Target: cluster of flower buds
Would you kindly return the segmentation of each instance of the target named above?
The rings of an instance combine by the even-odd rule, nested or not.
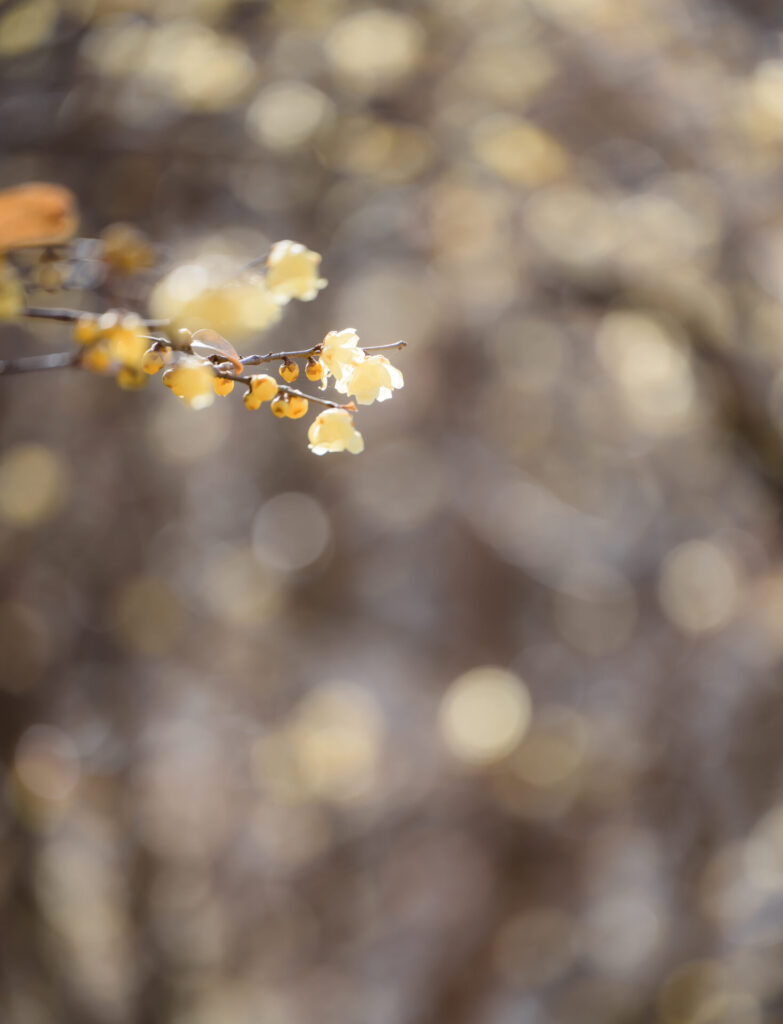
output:
[[[192,329],[172,323],[164,333],[150,333],[149,323],[133,313],[112,310],[100,316],[81,315],[73,325],[73,338],[79,347],[78,364],[98,374],[113,374],[120,387],[131,390],[143,388],[152,376],[160,373],[164,384],[191,409],[205,409],[218,397],[230,396],[237,384],[244,386],[243,403],[248,410],[257,410],[267,404],[276,418],[300,419],[306,415],[311,403],[324,407],[308,429],[309,448],[316,454],[343,451],[357,453],[363,450],[363,440],[352,419],[357,406],[390,399],[394,390],[403,387],[403,376],[382,353],[360,346],[357,332],[351,328],[329,332],[323,340],[307,349],[241,357],[233,345],[213,328]],[[321,257],[295,242],[286,241],[275,244],[267,261],[265,287],[280,306],[295,298],[309,302],[326,283],[317,273]],[[308,395],[292,387],[304,370],[304,377],[324,390],[332,383],[341,400],[331,400],[319,395]],[[256,373],[251,369],[262,364],[277,364],[279,379],[270,373]],[[383,348],[403,347],[403,341]]]
[[[334,330],[308,349],[241,357],[227,336],[237,344],[276,323],[289,301],[313,301],[328,282],[320,276],[321,255],[292,240],[276,241],[265,260],[255,260],[228,279],[210,277],[206,267],[192,263],[175,267],[154,285],[148,299],[152,320],[121,308],[100,314],[29,306],[29,290],[69,290],[147,272],[157,263],[157,254],[150,240],[134,226],[120,223],[108,226],[99,239],[74,239],[78,219],[74,195],[60,185],[34,183],[0,191],[0,320],[24,316],[70,321],[76,351],[0,362],[0,374],[78,366],[98,374],[114,376],[119,388],[141,390],[157,373],[172,392],[192,409],[203,409],[243,385],[245,408],[256,411],[266,404],[276,418],[301,419],[313,404],[323,408],[308,428],[309,448],[315,453],[363,451],[364,441],[352,422],[357,406],[385,400],[404,384],[402,375],[378,349],[402,348],[404,343],[362,348],[355,329]],[[319,384],[321,393],[332,384],[340,400],[304,393],[293,386],[303,373],[307,381]],[[33,253],[27,272],[8,259],[26,251]],[[253,370],[262,364],[277,365],[277,375]]]

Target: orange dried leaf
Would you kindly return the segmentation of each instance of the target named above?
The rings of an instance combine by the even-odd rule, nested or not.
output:
[[[75,197],[71,191],[63,186],[46,183],[29,183],[0,191],[0,252],[27,246],[60,244],[69,240],[74,234],[78,226],[78,216]]]
[[[238,372],[242,372],[244,367],[236,350],[223,336],[211,329],[201,329],[193,333],[190,345],[191,350],[194,354],[206,359],[216,356],[232,363]]]

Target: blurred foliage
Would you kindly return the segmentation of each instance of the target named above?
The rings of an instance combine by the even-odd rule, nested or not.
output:
[[[304,347],[333,327],[354,327],[369,345],[406,337],[406,390],[363,423],[368,450],[360,459],[308,457],[302,422],[278,430],[224,401],[196,414],[163,394],[124,395],[108,381],[67,371],[3,380],[0,458],[0,744],[2,748],[0,1020],[8,1024],[164,1022],[174,1024],[468,1024],[771,1024],[781,1018],[783,946],[783,542],[779,515],[783,489],[783,12],[769,0],[423,0],[373,7],[346,0],[8,0],[0,5],[0,186],[56,180],[78,194],[84,234],[142,231],[162,256],[156,267],[140,241],[139,273],[86,282],[76,305],[139,307],[155,279],[195,265],[206,281],[265,253],[274,238],[295,238],[322,254],[329,290],[264,333],[265,347]],[[4,325],[1,355],[61,349],[62,324]],[[55,278],[41,282],[52,305],[69,301]]]

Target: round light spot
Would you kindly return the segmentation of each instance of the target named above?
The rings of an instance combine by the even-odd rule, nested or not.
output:
[[[306,696],[295,711],[289,730],[290,749],[301,780],[312,795],[340,803],[350,803],[359,800],[371,791],[377,780],[382,741],[382,722],[376,703],[366,692],[354,686],[342,684],[330,684],[318,688]]]
[[[24,443],[16,446],[8,451],[0,463],[0,517],[13,526],[24,527],[34,526],[52,517],[61,507],[67,488],[67,473],[61,457],[44,445],[33,443]]]
[[[256,517],[253,528],[253,550],[259,561],[276,570],[290,572],[302,569],[316,561],[326,549],[331,533],[328,519],[320,504],[308,495],[295,492],[287,492],[276,496],[264,504]]]
[[[422,51],[423,35],[421,27],[411,16],[401,12],[378,8],[372,8],[347,16],[337,23],[326,39],[327,56],[336,71],[360,85],[370,89],[396,81],[410,73],[418,63]]]
[[[711,541],[694,540],[681,544],[669,553],[663,561],[659,581],[659,598],[665,614],[678,629],[689,634],[699,634],[720,628],[726,625],[735,613],[739,598],[739,571],[735,561],[729,552]]]
[[[522,739],[529,725],[531,716],[531,700],[528,690],[520,678],[511,672],[497,667],[488,666],[474,669],[457,678],[448,688],[442,700],[439,711],[439,728],[446,747],[458,759],[472,765],[488,764],[498,760],[512,752]]]
[[[78,782],[80,773],[78,753],[74,743],[66,733],[53,726],[38,724],[27,729],[17,744],[14,759],[14,771],[17,782],[28,793],[38,799],[57,803],[67,800],[73,792]]]
[[[269,85],[260,92],[248,109],[246,122],[249,134],[272,149],[280,151],[293,150],[306,144],[316,133],[332,112],[332,103],[325,94],[307,83],[294,81],[280,81]]]

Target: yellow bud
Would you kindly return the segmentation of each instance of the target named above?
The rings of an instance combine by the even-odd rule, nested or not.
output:
[[[143,335],[144,328],[140,318],[132,314],[123,317],[116,326],[112,326],[106,333],[109,340],[113,357],[119,362],[134,369],[140,369],[147,346],[147,342]]]
[[[320,361],[310,356],[307,361],[305,372],[307,378],[312,381],[319,381],[323,376],[324,369]]]
[[[299,395],[290,395],[288,401],[287,416],[292,419],[297,419],[302,417],[307,413],[309,405],[307,398]]]
[[[246,408],[250,410],[256,410],[260,408],[262,404],[262,400],[257,397],[251,389],[243,397],[243,401]]]
[[[147,376],[143,370],[123,365],[118,372],[116,377],[116,381],[119,387],[125,390],[139,390],[146,386],[147,382]]]
[[[73,338],[78,344],[86,346],[91,345],[98,340],[100,333],[97,321],[93,318],[87,317],[80,317],[75,323],[73,329]]]
[[[112,360],[108,349],[104,343],[94,344],[85,350],[81,357],[81,365],[86,369],[94,373],[101,374],[105,373],[110,369]]]
[[[282,395],[278,395],[271,403],[270,408],[273,414],[278,418],[283,418],[288,416],[289,404],[288,399]]]
[[[214,390],[218,396],[227,396],[234,390],[235,382],[233,381],[218,377],[215,377],[213,383]]]
[[[250,386],[253,394],[260,402],[269,401],[277,395],[278,389],[278,385],[274,378],[267,374],[252,376]]]
[[[292,383],[299,377],[299,368],[298,364],[292,361],[284,361],[281,365],[279,369],[280,376],[288,383]]]
[[[163,368],[165,361],[163,353],[153,348],[149,348],[144,354],[142,359],[141,368],[145,374],[152,375],[156,374]]]

